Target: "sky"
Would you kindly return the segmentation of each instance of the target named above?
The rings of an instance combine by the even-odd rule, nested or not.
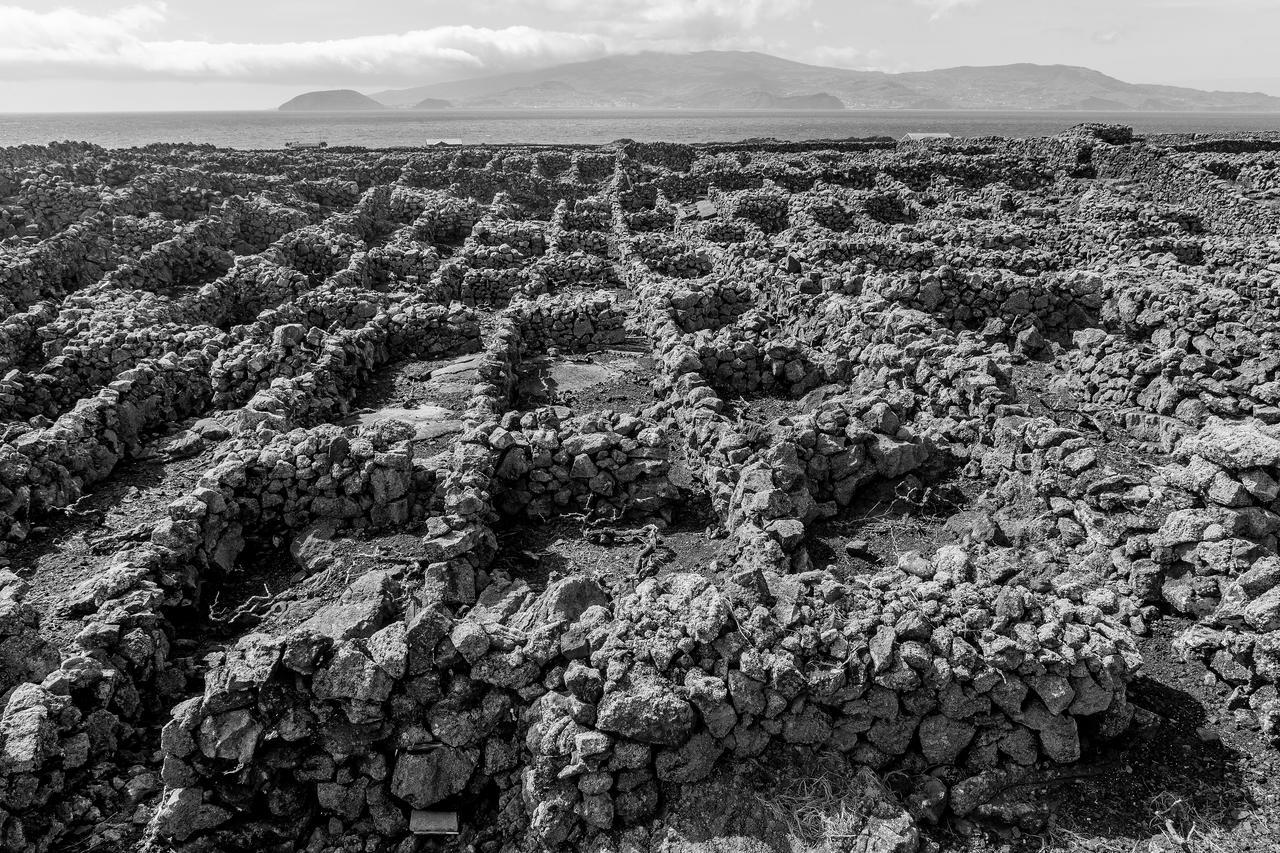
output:
[[[1025,62],[1084,65],[1127,81],[1280,93],[1280,0],[340,0],[0,0],[0,112],[204,109],[268,109],[304,90],[350,87],[365,92],[514,71],[643,50],[755,49],[798,61],[852,68],[898,71]]]

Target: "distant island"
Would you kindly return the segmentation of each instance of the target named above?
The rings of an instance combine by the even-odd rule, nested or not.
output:
[[[413,105],[413,109],[424,110],[438,110],[451,108],[453,105],[450,101],[438,98],[426,98]]]
[[[365,95],[351,89],[339,89],[309,92],[296,96],[279,107],[279,111],[339,111],[384,110],[387,106]]]
[[[703,51],[685,54],[647,52],[555,66],[549,68],[376,92],[368,96],[349,90],[304,93],[279,108],[283,110],[358,110],[396,108],[433,109],[457,108],[500,109],[717,109],[816,110],[864,109],[1154,111],[1188,112],[1209,111],[1280,112],[1280,98],[1260,93],[1204,91],[1185,87],[1128,83],[1087,68],[1062,65],[1019,64],[996,66],[969,66],[920,72],[890,73],[809,65],[751,51]]]

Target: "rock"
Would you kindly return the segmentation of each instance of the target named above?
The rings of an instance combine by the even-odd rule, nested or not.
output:
[[[390,579],[387,571],[376,570],[365,573],[344,592],[341,600],[327,604],[321,608],[294,631],[310,631],[338,641],[356,637],[366,637],[383,624],[385,617]]]
[[[894,479],[920,466],[928,457],[928,449],[922,445],[897,440],[881,434],[876,434],[875,441],[869,448],[871,458],[879,475],[888,479]]]
[[[931,765],[954,764],[962,751],[970,744],[976,732],[976,728],[971,724],[939,715],[925,717],[921,722],[918,733],[922,751]]]
[[[1257,560],[1245,571],[1237,576],[1236,581],[1249,598],[1256,597],[1280,585],[1280,557],[1273,555],[1267,555]]]
[[[1034,692],[1040,696],[1049,712],[1055,715],[1063,713],[1071,704],[1075,697],[1074,690],[1068,680],[1062,676],[1050,675],[1029,676],[1024,679]]]
[[[581,757],[595,757],[608,754],[612,747],[612,740],[609,736],[597,731],[586,731],[576,735],[574,741],[574,754]]]
[[[402,753],[397,757],[391,785],[392,794],[415,808],[425,808],[462,791],[469,781],[479,759],[479,750],[441,747],[424,753]]]
[[[1254,668],[1259,676],[1273,682],[1280,682],[1280,632],[1273,632],[1259,636],[1255,641],[1253,649]]]
[[[394,683],[390,675],[375,664],[373,660],[353,642],[347,642],[340,646],[329,663],[316,674],[313,681],[313,689],[317,699],[359,700],[369,702],[382,702],[389,696]]]
[[[850,788],[856,792],[860,812],[867,816],[858,834],[851,842],[848,849],[876,853],[916,853],[920,846],[920,836],[911,816],[873,771],[866,767],[859,767],[850,783]]]
[[[201,750],[206,757],[227,760],[234,760],[237,767],[244,766],[252,760],[264,730],[262,725],[248,709],[240,709],[205,718],[201,724],[198,740]]]
[[[1020,722],[1038,733],[1044,753],[1052,760],[1059,763],[1070,763],[1078,760],[1080,756],[1080,745],[1077,726],[1074,717],[1052,714],[1040,700],[1033,699],[1023,714]]]
[[[276,327],[273,332],[272,346],[277,349],[287,349],[296,346],[302,342],[306,335],[306,328],[300,324],[283,324]]]
[[[1172,547],[1178,544],[1220,540],[1227,537],[1235,525],[1229,512],[1221,509],[1180,509],[1172,512],[1167,516],[1156,536],[1158,543]]]
[[[161,801],[153,820],[153,825],[160,836],[182,842],[201,832],[223,825],[231,818],[231,813],[220,807],[204,802],[203,791],[197,787],[170,789]]]
[[[1261,469],[1239,471],[1239,479],[1246,491],[1254,498],[1264,504],[1269,504],[1280,496],[1280,483],[1268,473]]]
[[[336,548],[333,540],[337,530],[337,523],[329,518],[314,523],[301,530],[290,545],[290,554],[299,567],[309,575],[323,570],[336,563]]]
[[[579,660],[572,660],[566,668],[564,676],[565,687],[576,697],[584,702],[597,703],[602,695],[604,682],[600,672]]]
[[[576,621],[591,606],[608,606],[612,603],[609,597],[598,584],[586,577],[575,575],[555,582],[548,587],[542,598],[548,619],[552,621],[562,620],[566,622]]]
[[[689,691],[690,699],[698,710],[712,737],[722,738],[730,732],[737,721],[738,717],[729,701],[729,694],[725,682],[720,679],[705,675],[696,670],[690,670],[685,679],[685,686]]]
[[[577,808],[577,812],[587,824],[596,828],[606,830],[612,828],[615,815],[614,801],[606,793],[585,796]]]
[[[801,712],[788,714],[783,719],[783,738],[787,743],[816,745],[825,743],[832,736],[833,728],[831,717],[810,703]]]
[[[886,671],[892,662],[892,655],[896,639],[896,635],[893,627],[882,625],[877,628],[870,642],[870,652],[873,670],[878,673]]]
[[[1008,772],[995,770],[986,770],[958,782],[952,786],[950,793],[951,808],[954,814],[961,817],[968,815],[980,806],[988,802],[1011,783]]]
[[[0,721],[0,772],[7,774],[33,773],[41,768],[45,760],[55,754],[58,748],[58,732],[51,712],[58,706],[57,700],[42,687],[28,683],[16,685],[9,697]]]
[[[707,732],[700,732],[691,737],[682,747],[659,750],[655,760],[655,769],[658,778],[668,782],[681,783],[690,783],[699,781],[709,775],[725,748]]]
[[[490,647],[490,639],[488,633],[476,622],[468,620],[458,621],[450,635],[450,640],[455,648],[469,664],[474,664],[487,653]]]
[[[760,681],[750,677],[740,670],[730,670],[727,681],[730,696],[735,708],[739,713],[761,715],[765,709],[764,684]]]
[[[948,801],[948,787],[939,779],[932,776],[924,776],[918,782],[908,798],[907,807],[909,811],[917,820],[932,824],[938,823],[941,819]]]
[[[1243,612],[1243,617],[1246,624],[1258,632],[1265,633],[1280,629],[1280,585],[1267,591],[1245,605]]]
[[[1190,455],[1197,455],[1230,470],[1280,467],[1280,438],[1275,437],[1272,432],[1257,421],[1229,422],[1212,417],[1197,435],[1183,442],[1180,452]]]
[[[406,675],[408,660],[407,630],[404,621],[395,620],[369,637],[366,645],[372,662],[393,679],[400,680]]]
[[[601,730],[645,743],[667,745],[679,745],[687,739],[695,724],[695,714],[691,704],[677,696],[665,682],[656,679],[642,681],[606,694],[598,706],[597,725]]]
[[[1066,711],[1073,716],[1087,716],[1105,711],[1111,704],[1114,699],[1113,692],[1102,686],[1092,677],[1087,675],[1070,678],[1075,695],[1071,704]]]

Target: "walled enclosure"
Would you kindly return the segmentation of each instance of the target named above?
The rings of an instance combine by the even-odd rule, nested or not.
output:
[[[1154,710],[1141,702],[1146,641],[1204,666],[1269,745],[1280,741],[1280,211],[1243,193],[1277,185],[1276,141],[1136,139],[1122,127],[1084,126],[1050,139],[887,143],[455,147],[439,150],[247,152],[169,145],[115,152],[76,142],[0,152],[0,850],[335,851],[658,849],[686,814],[688,793],[759,766],[835,761],[859,810],[848,836],[867,851],[936,851],[940,828],[978,821],[1036,824],[1009,807],[1009,792],[1125,748]],[[438,812],[459,815],[461,836],[443,840],[423,830]]]

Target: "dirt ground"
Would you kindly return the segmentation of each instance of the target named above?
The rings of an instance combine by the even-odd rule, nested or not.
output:
[[[155,524],[166,517],[170,502],[190,492],[213,461],[219,443],[206,441],[192,442],[187,422],[149,440],[140,456],[119,464],[109,480],[93,488],[70,509],[43,517],[24,544],[9,556],[10,568],[32,586],[25,600],[41,613],[41,632],[59,649],[80,631],[81,619],[63,612],[68,594],[76,585],[102,571],[119,550],[149,538]]]
[[[938,827],[929,834],[942,850],[986,853],[1272,853],[1280,848],[1280,758],[1261,738],[1254,715],[1233,710],[1230,694],[1197,662],[1184,663],[1171,651],[1173,636],[1192,623],[1167,616],[1139,643],[1144,659],[1144,672],[1130,687],[1130,699],[1140,712],[1135,728],[1114,742],[1085,742],[1083,759],[1046,784],[1022,789],[1012,798],[1035,806],[1029,827],[960,820]]]
[[[555,578],[570,575],[591,577],[617,595],[645,578],[679,572],[712,573],[715,560],[721,556],[725,540],[714,531],[718,520],[707,503],[695,501],[681,506],[669,524],[659,519],[625,520],[609,523],[565,516],[546,522],[509,522],[499,529],[500,552],[493,567],[540,589]]]
[[[654,402],[652,383],[657,375],[657,367],[646,343],[637,341],[590,353],[554,356],[541,356],[524,364],[517,391],[516,409],[526,411],[549,405],[566,406],[575,416],[608,410],[623,412],[636,410]]]
[[[376,373],[369,384],[363,387],[353,403],[351,415],[339,422],[345,426],[366,425],[380,420],[397,419],[408,423],[415,428],[414,454],[423,459],[449,449],[453,438],[463,430],[463,417],[471,389],[477,381],[477,369],[482,355],[475,353],[450,359],[436,360],[406,359],[389,364]]]

